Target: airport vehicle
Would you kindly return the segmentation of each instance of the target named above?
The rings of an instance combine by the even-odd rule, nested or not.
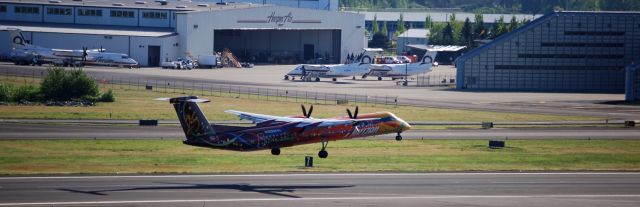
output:
[[[401,63],[410,63],[412,62],[410,58],[406,56],[396,56],[396,57],[400,62]]]
[[[321,143],[322,147],[318,154],[319,158],[326,158],[328,154],[326,148],[329,141],[348,139],[393,133],[397,133],[396,140],[400,141],[402,138],[401,133],[412,128],[408,123],[389,112],[381,112],[358,115],[358,106],[353,113],[347,108],[348,116],[323,119],[312,118],[313,106],[309,107],[309,111],[302,105],[303,116],[292,116],[286,117],[260,114],[231,110],[224,111],[236,115],[241,119],[250,120],[257,126],[244,127],[210,124],[197,103],[205,103],[209,100],[200,99],[196,96],[186,96],[174,98],[161,98],[156,100],[168,100],[174,107],[186,137],[182,143],[193,146],[240,151],[249,151],[271,149],[271,155],[279,155],[282,148],[297,145],[315,143]]]
[[[403,62],[395,57],[389,56],[384,56],[386,57],[382,57],[382,62],[385,64],[398,64],[403,63]]]
[[[11,56],[11,60],[17,65],[42,65],[44,61],[40,55],[30,52],[26,52],[22,51],[24,52],[12,52]]]
[[[200,68],[207,68],[222,67],[222,64],[218,55],[200,55],[198,58],[198,64]]]
[[[13,48],[12,54],[15,55],[14,59],[20,59],[22,54],[28,54],[39,57],[42,62],[65,66],[79,66],[87,64],[112,66],[127,67],[137,66],[139,64],[126,54],[118,53],[106,53],[104,49],[90,49],[84,48],[80,50],[55,49],[42,47],[31,44],[23,38],[21,31],[22,30],[16,29],[9,30]]]
[[[352,77],[354,80],[356,76],[362,76],[368,73],[373,60],[368,53],[376,49],[364,49],[353,62],[346,64],[324,65],[304,65],[306,64],[299,65],[285,75],[284,80],[290,80],[288,79],[295,80],[295,76],[299,76],[301,80],[308,81],[313,80],[320,81],[320,78],[332,78],[332,81],[337,81],[337,77]]]
[[[434,51],[428,51],[423,57],[421,61],[419,62],[404,64],[374,64],[369,67],[371,67],[369,73],[363,75],[363,79],[369,76],[374,76],[378,78],[378,80],[382,80],[383,77],[391,77],[392,79],[405,78],[405,77],[427,72],[432,70],[433,62],[434,58],[438,53]]]

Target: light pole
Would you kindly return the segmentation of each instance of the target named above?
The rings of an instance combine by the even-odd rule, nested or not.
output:
[[[404,53],[407,54],[407,45],[409,41],[408,37],[408,33],[410,28],[410,24],[407,23],[409,22],[404,22],[406,30],[405,33],[404,49]],[[408,64],[405,60],[405,76],[403,86],[408,86]]]

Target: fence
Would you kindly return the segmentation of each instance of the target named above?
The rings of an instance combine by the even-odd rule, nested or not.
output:
[[[100,88],[107,88],[118,87],[131,90],[149,90],[164,93],[181,93],[187,95],[245,98],[272,101],[298,102],[302,103],[343,105],[354,104],[389,105],[397,106],[400,102],[396,96],[375,96],[340,93],[329,93],[281,89],[261,87],[255,87],[227,84],[222,84],[202,82],[150,79],[110,76],[93,75],[92,76]],[[29,78],[43,78],[47,75],[45,71],[28,70],[6,70],[4,74],[6,77],[13,76]]]
[[[455,86],[456,76],[453,74],[431,74],[427,73],[425,74],[421,74],[417,75],[416,80],[416,86],[422,87],[447,86]]]

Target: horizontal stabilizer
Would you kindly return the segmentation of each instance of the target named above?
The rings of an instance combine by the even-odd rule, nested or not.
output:
[[[183,97],[167,98],[164,97],[160,98],[153,99],[155,100],[162,101],[167,101],[167,100],[171,103],[185,102],[200,103],[206,103],[210,102],[209,100],[205,99],[200,99],[196,96],[187,96]]]

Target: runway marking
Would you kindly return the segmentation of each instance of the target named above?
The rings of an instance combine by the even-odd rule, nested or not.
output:
[[[268,201],[313,201],[336,200],[390,200],[413,199],[450,199],[473,198],[555,198],[622,198],[620,197],[635,198],[640,197],[640,195],[440,195],[438,196],[422,196],[374,197],[333,197],[311,198],[260,198],[238,199],[211,199],[175,200],[141,200],[119,201],[91,201],[69,202],[43,202],[21,203],[0,203],[0,206],[16,206],[39,205],[74,205],[107,204],[128,204],[151,203],[180,203],[203,202],[245,202]]]
[[[460,173],[345,173],[333,174],[329,173],[325,174],[250,174],[206,175],[115,175],[93,176],[54,176],[48,177],[44,176],[28,177],[0,177],[0,180],[34,179],[88,179],[111,178],[200,178],[223,177],[292,177],[315,176],[417,176],[460,175],[640,175],[640,172],[551,172],[513,173],[508,172],[500,173],[484,173],[480,172],[466,173],[462,172]]]

